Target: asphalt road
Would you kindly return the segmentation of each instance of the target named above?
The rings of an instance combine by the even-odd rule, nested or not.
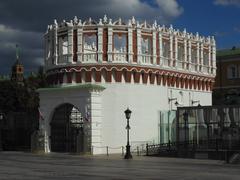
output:
[[[118,180],[125,179],[163,179],[170,180],[175,179],[182,180],[180,179],[188,180],[192,179],[197,180],[240,180],[240,165],[234,165],[226,164],[222,161],[188,159],[149,157],[140,157],[134,156],[134,159],[130,160],[124,160],[120,155],[100,156],[83,156],[64,154],[59,154],[53,153],[46,155],[42,155],[20,152],[0,152],[0,180],[10,179],[11,180],[38,180],[42,179],[47,180],[49,179],[56,180],[68,179],[73,180],[80,179],[84,180],[93,179],[101,179],[105,180],[110,179],[114,179]]]

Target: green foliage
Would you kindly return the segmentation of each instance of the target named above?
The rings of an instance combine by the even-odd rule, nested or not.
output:
[[[17,83],[9,80],[0,81],[0,109],[5,112],[11,112],[9,111],[19,112],[21,111],[24,112],[36,111],[39,105],[39,94],[35,91],[39,88],[47,87],[46,86],[47,84],[45,76],[42,69],[40,69],[37,75],[31,75],[26,79],[25,80],[23,85]]]

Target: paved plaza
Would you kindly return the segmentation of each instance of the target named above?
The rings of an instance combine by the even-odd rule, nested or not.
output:
[[[184,159],[152,157],[136,156],[131,160],[124,160],[121,155],[99,156],[83,156],[64,154],[58,154],[54,153],[45,155],[39,155],[21,152],[0,152],[0,180],[10,179],[11,180],[25,180],[54,179],[58,180],[67,179],[83,179],[81,180],[90,179],[115,179],[119,180],[124,179],[165,179],[169,180],[174,179],[182,179],[186,180],[190,179],[199,180],[231,180],[240,180],[240,166],[227,164],[222,161],[188,159]]]

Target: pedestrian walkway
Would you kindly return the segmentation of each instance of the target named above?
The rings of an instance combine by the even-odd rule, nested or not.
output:
[[[91,156],[89,155],[83,156],[57,153],[43,154],[35,154],[20,152],[0,152],[0,180],[10,179],[9,180],[15,179],[18,180],[36,180],[45,179],[43,180],[54,179],[58,180],[67,179],[104,179],[102,180],[111,179],[165,179],[169,180],[174,179],[187,179],[212,180],[216,179],[219,180],[240,180],[240,165],[229,165],[222,161],[189,159],[171,158],[136,156],[129,160],[125,160],[122,156],[117,154],[108,156],[104,155]]]

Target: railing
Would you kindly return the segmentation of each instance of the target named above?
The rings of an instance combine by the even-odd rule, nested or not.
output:
[[[63,64],[68,62],[68,55],[67,54],[65,55],[58,56],[58,64]]]
[[[151,64],[152,55],[143,54],[141,55],[142,59],[141,57],[141,63],[144,64]]]
[[[123,156],[125,151],[125,147],[123,146],[116,147],[106,146],[94,146],[90,147],[92,148],[91,152],[98,151],[96,150],[100,150],[101,154],[109,156],[111,154],[121,154]]]
[[[90,63],[98,61],[97,60],[97,53],[95,52],[91,53],[93,52],[89,53],[84,53],[83,56],[83,62],[87,62],[85,63],[89,62]]]
[[[193,63],[189,63],[189,70],[191,71],[195,71],[195,64]]]
[[[146,155],[159,155],[162,153],[166,152],[169,154],[165,156],[167,156],[179,153],[180,152],[195,152],[202,151],[209,152],[217,151],[215,152],[222,151],[230,151],[228,150],[235,151],[240,151],[240,143],[238,139],[236,140],[216,139],[205,139],[203,140],[198,140],[200,141],[193,140],[189,141],[173,142],[159,144],[151,145],[146,144]]]
[[[125,146],[112,147],[110,146],[92,146],[91,152],[92,152],[96,151],[100,149],[101,150],[101,154],[104,155],[110,156],[112,154],[121,154],[119,155],[124,156],[126,151],[126,150]],[[145,150],[146,146],[145,145],[143,146],[135,146],[131,145],[131,151],[132,155],[135,155],[139,156],[147,154],[146,153],[146,148]]]
[[[113,62],[127,62],[127,53],[114,52],[113,55]]]
[[[184,69],[184,61],[177,61],[177,67],[176,65],[177,69]]]
[[[162,57],[163,61],[163,66],[169,66],[170,62],[170,59],[166,57]]]
[[[202,72],[207,74],[208,72],[209,74],[209,67],[205,65],[203,65],[202,68]]]
[[[193,63],[183,61],[178,59],[173,61],[167,57],[160,57],[161,65],[159,65],[167,68],[171,68],[175,67],[177,69],[195,72],[201,72],[205,74],[210,74],[214,75],[216,72],[216,68],[211,66]],[[98,60],[97,52],[85,52],[81,54],[78,54],[78,56],[82,56],[82,58],[80,58],[82,63],[96,63]],[[111,55],[113,59],[113,63],[124,63],[128,62],[128,53],[126,52],[113,52],[108,54]],[[138,59],[139,57],[139,63],[145,65],[149,65],[154,66],[153,61],[153,56],[148,54],[139,54]],[[68,59],[73,57],[72,56],[70,57],[67,53],[66,55],[62,55],[58,56],[57,60],[57,64],[66,64],[71,61]],[[54,57],[51,57],[46,60],[46,66],[48,67],[55,66],[53,60]]]

